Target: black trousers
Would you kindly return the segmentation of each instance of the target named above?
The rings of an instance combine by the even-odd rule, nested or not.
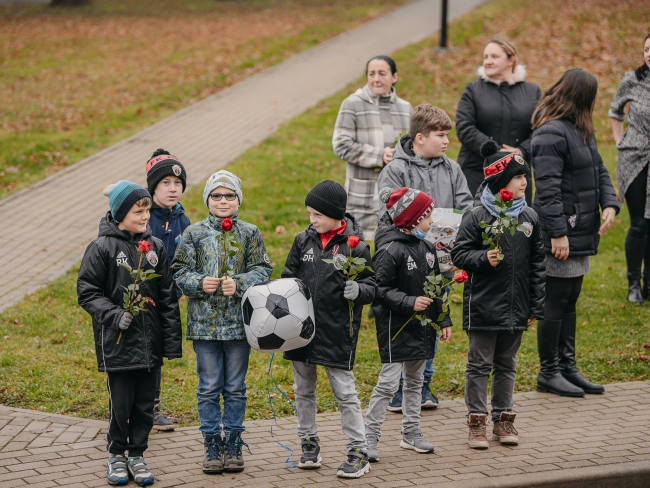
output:
[[[646,281],[650,279],[650,219],[645,219],[644,216],[647,194],[648,165],[644,169],[635,179],[630,185],[625,195],[625,199],[627,204],[630,217],[630,225],[626,239],[625,244],[626,257],[629,279],[638,281],[641,277],[641,272],[642,262],[644,265],[644,278]]]
[[[547,276],[545,290],[544,318],[547,320],[562,320],[563,314],[569,314],[576,313],[576,304],[580,294],[583,280],[583,276],[572,278],[565,278],[551,277]]]
[[[156,368],[150,371],[144,370],[138,370],[123,372],[109,372],[107,384],[109,393],[109,402],[110,415],[107,439],[108,444],[107,449],[111,454],[123,454],[129,450],[129,456],[142,456],[148,445],[148,437],[153,425],[153,411],[160,368]]]

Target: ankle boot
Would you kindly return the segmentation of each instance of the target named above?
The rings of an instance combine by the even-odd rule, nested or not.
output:
[[[650,300],[650,269],[647,268],[650,267],[650,260],[646,260],[645,267],[643,277],[643,286],[641,292],[644,300]]]
[[[585,394],[584,390],[576,386],[563,377],[559,369],[558,343],[562,324],[562,320],[540,320],[537,327],[538,345],[538,349],[540,360],[540,370],[537,382],[537,391],[542,392],[547,392],[562,396],[581,397]]]
[[[582,389],[586,394],[599,394],[604,392],[604,386],[593,383],[584,378],[577,368],[575,358],[576,313],[563,315],[558,348],[560,372],[569,382]]]
[[[642,303],[644,299],[642,290],[641,285],[641,275],[640,270],[636,271],[627,273],[628,279],[628,301],[632,303]]]

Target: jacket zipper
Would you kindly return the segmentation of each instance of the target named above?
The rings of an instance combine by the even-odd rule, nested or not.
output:
[[[314,305],[314,313],[316,316],[316,311],[318,300],[317,298],[318,296],[317,292],[320,281],[322,274],[323,264],[322,257],[324,254],[325,249],[321,248],[321,259],[319,259],[318,268],[318,273],[314,285],[313,297]],[[309,350],[307,360],[308,363],[310,355],[311,357],[313,346],[313,339],[309,345]],[[321,243],[317,241],[316,246],[317,246]],[[315,255],[313,259],[316,259]]]
[[[468,318],[469,316],[468,325],[468,330],[472,329],[471,328],[471,309],[472,297],[473,285],[472,287],[474,274],[473,272],[469,282],[470,284],[470,291],[468,305]]]
[[[510,329],[511,333],[514,333],[513,314],[514,299],[515,275],[516,251],[515,240],[515,236],[511,236],[512,246],[512,265],[511,267],[512,271],[511,288],[510,293],[511,293],[510,316]],[[516,222],[519,224],[519,217]]]
[[[142,333],[145,350],[145,356],[147,367],[148,372],[151,372],[151,367],[148,348],[146,333],[146,320],[144,315],[142,315],[142,319],[143,331]],[[132,246],[128,245],[129,254],[132,258],[131,251],[131,247]],[[136,262],[139,262],[139,255],[138,258],[134,260],[134,266],[137,266]]]
[[[392,363],[392,334],[391,330],[392,318],[392,311],[390,311],[389,314],[389,319],[388,330],[389,334],[388,335],[389,355],[389,362]]]

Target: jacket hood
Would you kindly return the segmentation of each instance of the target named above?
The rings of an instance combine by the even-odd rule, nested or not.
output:
[[[346,230],[340,235],[346,236],[355,235],[364,241],[363,231],[355,219],[352,215],[346,212],[343,220],[345,220],[346,224]],[[319,234],[311,223],[307,228],[306,232],[313,237],[319,239]]]
[[[119,238],[128,241],[136,241],[148,238],[152,236],[150,227],[148,225],[145,232],[141,234],[137,234],[132,236],[130,232],[118,228],[118,224],[114,221],[110,211],[108,211],[106,215],[100,220],[98,237],[106,236]]]
[[[515,69],[511,76],[505,81],[511,86],[519,82],[525,81],[526,74],[527,74],[525,66],[521,65],[516,65]],[[485,74],[485,70],[483,66],[480,66],[477,71],[478,76],[484,81],[493,83],[497,85],[501,83],[489,77]]]
[[[367,84],[363,87],[358,89],[355,93],[355,95],[362,99],[362,100],[373,104],[378,105],[380,97],[385,97],[389,98],[389,102],[391,103],[395,102],[397,97],[395,88],[391,86],[391,90],[388,95],[378,96],[373,93]]]
[[[413,150],[413,143],[409,133],[400,138],[395,148],[395,151],[392,160],[399,159],[411,164],[424,167],[434,166],[443,162],[444,161],[443,157],[433,158],[430,164],[421,156],[415,154]]]

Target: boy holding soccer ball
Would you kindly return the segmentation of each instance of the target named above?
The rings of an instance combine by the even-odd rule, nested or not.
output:
[[[292,361],[294,388],[299,424],[297,431],[301,440],[302,456],[297,466],[304,469],[320,468],[322,461],[316,422],[316,365],[323,365],[341,414],[342,431],[351,439],[347,445],[347,460],[338,468],[337,476],[348,478],[359,478],[369,471],[364,424],[352,370],[354,361],[363,305],[371,303],[375,297],[376,287],[373,273],[368,268],[360,272],[354,281],[348,279],[346,271],[349,258],[363,258],[369,266],[371,262],[368,245],[362,241],[364,233],[352,216],[346,213],[347,194],[342,186],[334,181],[326,180],[315,186],[308,194],[305,201],[311,224],[307,229],[296,236],[282,273],[283,278],[297,277],[308,286],[313,296],[316,331],[310,345],[284,353],[284,358]]]
[[[250,347],[246,339],[241,309],[241,297],[249,287],[267,281],[273,272],[260,230],[255,226],[238,219],[238,211],[243,199],[240,179],[228,171],[222,170],[213,174],[206,183],[202,198],[210,213],[206,219],[188,227],[183,233],[176,251],[172,268],[175,280],[184,295],[188,296],[187,339],[193,341],[199,379],[197,399],[205,450],[203,469],[204,473],[238,472],[244,469],[242,447],[246,445],[241,438],[247,398],[245,380],[248,367]],[[219,396],[223,397],[223,415],[220,407]]]

